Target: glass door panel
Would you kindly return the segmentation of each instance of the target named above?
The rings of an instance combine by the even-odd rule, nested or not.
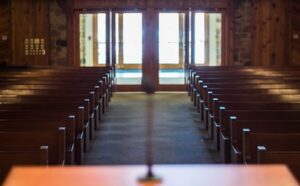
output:
[[[176,12],[174,13],[159,13],[159,62],[160,66],[159,77],[159,84],[184,84],[184,67],[185,35],[185,14]]]
[[[115,45],[116,51],[116,68],[117,84],[126,85],[132,85],[141,84],[142,74],[142,69],[141,71],[142,63],[142,13],[115,13],[115,35],[116,41]]]
[[[205,14],[203,13],[196,13],[195,16],[195,53],[195,64],[200,65],[206,64],[205,63],[205,39],[206,41],[205,34]]]
[[[195,19],[194,23],[194,59],[195,65],[204,65],[215,66],[221,64],[221,43],[222,39],[221,36],[222,24],[221,26],[222,14],[220,13],[210,13],[198,12],[194,12]]]
[[[98,13],[97,16],[97,23],[98,27],[97,28],[98,50],[98,64],[104,66],[106,63],[106,55],[107,51],[106,46],[107,46],[106,35],[107,34],[106,31],[106,14],[102,13]]]
[[[124,56],[124,65],[129,64],[137,64],[141,65],[142,63],[142,14],[140,13],[127,13],[123,14],[123,26],[124,30],[123,31],[123,42],[124,46],[123,50]]]
[[[105,66],[107,59],[107,40],[106,42],[107,35],[106,28],[107,24],[106,17],[106,13],[83,13],[85,14],[80,14],[79,18],[80,24],[79,22],[80,28],[80,39],[79,43],[80,53],[80,66]]]
[[[177,13],[160,13],[159,16],[159,63],[162,64],[179,64],[179,14]]]

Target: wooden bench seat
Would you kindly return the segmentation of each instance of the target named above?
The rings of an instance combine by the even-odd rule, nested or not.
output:
[[[258,146],[257,149],[257,163],[260,164],[286,164],[297,179],[299,182],[300,178],[300,151],[271,151],[267,148],[264,146]]]
[[[229,138],[231,145],[231,162],[234,163],[242,163],[243,143],[243,129],[246,128],[250,129],[253,133],[260,132],[278,133],[282,132],[287,133],[300,132],[300,120],[289,121],[283,120],[241,120],[234,118],[232,118],[230,122],[230,140]]]
[[[68,111],[62,110],[5,110],[7,111],[1,110],[0,113],[0,117],[2,120],[7,119],[7,120],[12,119],[17,117],[17,119],[21,120],[31,120],[29,119],[38,120],[47,120],[47,119],[51,120],[54,118],[58,121],[62,122],[67,120],[70,118],[70,114],[72,119],[73,116],[75,121],[77,120],[73,114]],[[75,139],[75,158],[77,163],[81,163],[82,158],[84,149],[84,144],[87,140],[84,139],[84,131],[78,132],[76,130]],[[73,146],[69,146],[70,148]]]
[[[257,146],[264,146],[270,150],[273,151],[300,151],[300,142],[299,144],[300,137],[300,133],[255,133],[250,131],[252,130],[248,129],[243,129],[243,161],[248,164],[249,163],[257,163]]]
[[[226,82],[226,79],[230,79],[227,81],[228,84],[230,80],[231,79],[233,84],[235,82],[237,82],[236,83],[249,82],[253,82],[254,85],[255,83],[255,81],[251,81],[251,79],[258,79],[260,80],[256,80],[261,82],[264,80],[269,80],[275,77],[278,79],[279,78],[284,80],[285,78],[288,82],[288,79],[298,79],[299,77],[299,73],[283,75],[265,76],[260,76],[244,74],[234,74],[230,73],[226,74],[209,74],[207,75],[203,74],[200,76],[195,76],[193,81],[192,81],[190,85],[190,89],[192,98],[191,97],[192,101],[196,91],[199,90],[200,85],[207,85],[218,84],[223,83],[223,79],[225,84]],[[220,79],[220,81],[218,82],[209,82],[203,81],[207,78],[210,78],[213,77]],[[236,80],[233,80],[232,79],[233,76],[234,78],[235,76]],[[238,82],[236,81],[237,80],[239,79],[241,80]],[[277,83],[280,83],[280,80],[278,80]]]
[[[62,84],[69,83],[73,88],[77,88],[80,83],[96,85],[100,87],[101,91],[100,92],[100,96],[104,96],[105,100],[110,100],[110,96],[112,95],[112,88],[111,90],[112,83],[108,81],[106,75],[96,73],[98,74],[84,74],[84,78],[77,74],[71,74],[60,74],[56,75],[53,77],[42,77],[39,75],[35,77],[26,77],[28,76],[15,77],[12,79],[4,79],[2,83],[0,80],[0,85],[4,86],[8,86],[11,84],[37,84],[35,85],[48,83],[49,84],[53,83],[58,84]]]
[[[56,95],[51,95],[53,96],[47,95],[26,95],[24,96],[1,96],[0,98],[0,102],[2,102],[2,104],[27,104],[34,103],[36,104],[41,103],[50,104],[65,103],[67,104],[72,103],[70,107],[69,107],[74,113],[74,110],[72,104],[75,102],[80,103],[80,105],[85,105],[83,106],[85,107],[80,109],[82,109],[84,114],[84,108],[86,108],[88,108],[89,112],[89,116],[86,115],[87,113],[83,115],[82,120],[81,119],[79,123],[78,121],[78,129],[82,129],[84,125],[85,126],[90,124],[87,121],[91,120],[89,121],[97,122],[97,125],[99,125],[99,120],[96,120],[95,117],[94,112],[95,114],[94,108],[90,106],[90,104],[95,105],[92,103],[90,103],[90,99],[88,99],[86,95],[62,95],[64,96]],[[40,108],[42,109],[46,109],[48,108],[42,107]],[[84,121],[86,121],[87,122],[85,124]],[[78,108],[80,107],[76,107],[76,109]]]
[[[110,67],[99,68],[55,67],[39,67],[35,68],[18,68],[0,69],[0,125],[0,131],[11,133],[22,132],[26,131],[26,133],[46,131],[54,131],[56,127],[65,127],[66,131],[66,158],[65,163],[74,162],[74,151],[73,156],[67,151],[73,145],[73,150],[75,150],[75,161],[80,164],[83,159],[83,151],[88,149],[89,145],[89,140],[94,138],[94,130],[99,129],[100,125],[100,121],[105,113],[109,102],[112,96],[114,79],[114,69]],[[73,115],[73,123],[69,124],[69,115]]]
[[[14,108],[13,104],[19,105],[20,107],[25,109],[28,108],[39,108],[43,109],[48,107],[46,107],[41,104],[51,103],[52,107],[56,103],[56,108],[63,107],[62,103],[67,103],[65,104],[70,105],[69,108],[73,105],[74,108],[78,108],[79,106],[84,107],[84,122],[86,127],[90,126],[91,137],[93,137],[94,130],[98,128],[100,124],[100,114],[99,105],[93,105],[93,101],[95,96],[93,92],[85,93],[86,91],[79,90],[75,92],[69,94],[65,94],[65,91],[55,90],[51,91],[47,90],[32,90],[15,90],[10,93],[15,92],[15,95],[5,94],[0,94],[0,100],[8,106],[0,105],[0,108]],[[17,100],[23,98],[28,99],[32,99],[33,101],[28,103],[28,101],[24,101],[20,100],[16,103]],[[68,99],[62,99],[66,97],[66,95],[71,98],[75,99],[69,103],[67,101]],[[61,102],[61,104],[58,103],[60,102],[54,103],[51,102],[54,98]],[[37,104],[36,101],[40,101],[40,105]],[[36,103],[31,106],[30,107],[30,103]],[[90,104],[90,99],[92,101]],[[79,98],[75,97],[79,96]],[[74,101],[79,100],[76,102]]]
[[[209,138],[213,140],[214,133],[213,135],[214,127],[214,126],[218,126],[220,121],[220,107],[222,111],[223,110],[226,109],[229,110],[290,110],[300,110],[300,102],[290,103],[276,101],[272,102],[268,101],[260,102],[261,101],[249,102],[251,101],[246,102],[242,102],[224,101],[214,100],[211,113],[208,114],[208,124]]]
[[[250,84],[235,85],[233,84],[228,85],[222,84],[217,85],[219,86],[214,87],[214,92],[205,85],[201,91],[202,93],[198,95],[194,102],[194,105],[197,106],[200,113],[203,112],[203,108],[206,106],[207,108],[211,103],[212,105],[212,99],[215,98],[219,98],[215,96],[215,94],[219,95],[230,96],[235,95],[235,96],[239,94],[245,96],[250,95],[254,96],[256,94],[251,94],[251,92],[248,93],[246,90],[243,92],[242,90],[240,94],[237,90],[237,89],[250,89],[257,90],[257,94],[263,94],[273,96],[286,94],[287,95],[299,95],[297,91],[294,90],[298,87],[296,86],[291,89],[291,86],[284,84],[256,84],[258,85]],[[227,89],[227,92],[223,93],[222,92],[223,88]],[[288,98],[281,96],[280,98],[284,100]],[[231,93],[229,92],[230,90],[228,89],[232,89]],[[280,88],[283,91],[279,91]],[[218,99],[221,100],[221,98]]]
[[[32,151],[36,150],[42,146],[48,146],[49,157],[48,155],[49,165],[65,165],[65,128],[61,127],[56,131],[37,131],[31,132],[33,131],[19,132],[0,132],[0,151]]]
[[[214,131],[216,135],[216,141],[219,142],[220,150],[222,158],[225,162],[230,162],[230,119],[234,119],[235,118],[243,120],[272,120],[291,121],[300,120],[300,111],[282,110],[229,110],[222,110],[222,116],[220,113],[220,124],[219,131]]]
[[[85,98],[79,98],[82,100],[86,99],[90,99],[90,111],[95,113],[94,114],[96,119],[97,117],[97,121],[95,118],[95,125],[96,123],[98,127],[99,125],[99,121],[106,109],[107,105],[104,105],[102,101],[103,98],[100,96],[99,90],[99,86],[86,86],[88,85],[79,86],[76,88],[72,85],[73,86],[64,85],[60,86],[56,85],[48,85],[46,84],[42,85],[14,85],[9,89],[3,90],[4,94],[0,95],[3,101],[5,97],[15,97],[17,102],[17,97],[36,96],[34,97],[52,95],[51,97],[56,96],[66,97],[68,96],[72,97],[77,96],[81,96]],[[52,94],[51,95],[52,92],[57,92]],[[19,100],[20,103],[23,100]],[[73,93],[70,92],[73,91]]]
[[[0,151],[0,163],[1,167],[0,172],[0,184],[2,184],[5,178],[8,174],[10,170],[13,166],[19,166],[30,165],[30,166],[34,165],[38,165],[47,166],[48,164],[48,146],[42,146],[38,149],[34,150],[28,150],[24,151],[18,150],[4,151]]]
[[[76,136],[75,131],[75,118],[71,116],[68,117],[70,118],[64,119],[66,120],[52,118],[46,119],[24,119],[20,118],[12,119],[1,119],[0,122],[0,132],[8,132],[15,131],[13,132],[20,131],[18,132],[25,131],[55,131],[60,127],[65,127],[66,139],[66,164],[75,164],[75,157],[78,161],[78,159],[82,158],[82,153],[84,152],[80,152],[80,149],[75,149],[78,148],[78,144],[82,143],[80,137]],[[76,157],[75,156],[75,150],[77,150]],[[75,148],[75,144],[77,144],[76,146]]]
[[[205,105],[202,106],[204,111],[203,110],[203,115],[204,123],[207,127],[207,128],[211,127],[213,128],[218,127],[218,117],[214,118],[213,113],[215,112],[215,115],[218,115],[218,112],[217,112],[213,110],[218,110],[217,103],[219,101],[230,101],[238,103],[239,102],[287,102],[288,104],[288,100],[290,102],[300,103],[300,95],[297,94],[279,95],[259,94],[210,94],[212,95],[208,98],[209,100],[209,104],[205,106]],[[245,108],[245,110],[250,110],[247,108]],[[213,123],[217,123],[214,126]],[[217,129],[212,129],[215,130]]]

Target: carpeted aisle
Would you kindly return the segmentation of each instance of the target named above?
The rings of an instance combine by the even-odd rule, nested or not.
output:
[[[148,95],[143,93],[115,93],[108,111],[103,120],[101,130],[97,131],[96,140],[91,143],[91,149],[85,155],[85,163],[89,165],[110,164],[144,164],[145,160],[145,152],[147,99],[151,96],[153,101],[154,140],[153,141],[154,163],[163,164],[179,164],[202,163],[220,163],[218,153],[209,147],[211,146],[209,141],[204,140],[206,134],[204,130],[199,129],[199,122],[198,115],[195,110],[186,93],[157,93],[152,95]]]

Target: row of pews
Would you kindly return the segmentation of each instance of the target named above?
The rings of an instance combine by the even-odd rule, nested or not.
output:
[[[65,165],[82,164],[84,153],[89,150],[89,142],[95,138],[94,131],[100,129],[100,122],[107,109],[108,104],[112,97],[114,76],[112,67],[92,67],[78,68],[74,67],[32,68],[25,68],[6,68],[0,69],[0,184],[13,164],[24,165],[28,164],[49,165]]]
[[[223,163],[254,164],[284,163],[288,165],[296,177],[300,180],[300,68],[276,67],[190,67],[188,77],[189,82],[188,87],[188,92],[194,105],[195,105],[208,132],[208,138],[213,141],[215,149],[219,150]]]

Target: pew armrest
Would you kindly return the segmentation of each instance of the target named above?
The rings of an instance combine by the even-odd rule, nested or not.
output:
[[[74,164],[75,156],[75,149],[74,145],[75,146],[73,142],[72,144],[68,144],[66,148],[66,164],[70,165]]]
[[[75,153],[76,151],[75,155],[76,163],[78,164],[82,164],[83,162],[83,156],[84,144],[83,140],[84,142],[84,136],[83,132],[79,134],[77,134],[75,141],[76,141],[75,146]]]

